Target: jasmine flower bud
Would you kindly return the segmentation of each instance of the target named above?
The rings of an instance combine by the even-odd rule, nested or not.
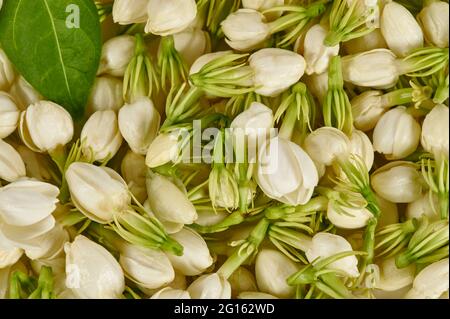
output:
[[[384,7],[381,17],[381,31],[388,46],[398,57],[403,57],[413,50],[423,46],[423,35],[422,30],[414,17],[405,7],[398,3],[394,2],[389,2]]]
[[[410,203],[420,198],[422,194],[423,183],[423,179],[418,169],[414,164],[406,162],[393,162],[382,167],[374,172],[371,177],[371,184],[376,193],[385,199],[394,203]]]
[[[116,0],[113,4],[112,14],[114,22],[123,25],[138,23],[142,23],[146,22],[148,18],[147,13],[147,7],[150,0],[135,0],[131,2],[131,4],[129,0]]]
[[[314,73],[319,74],[324,73],[328,68],[331,57],[339,55],[340,44],[333,46],[326,46],[324,43],[327,34],[327,30],[319,24],[317,24],[310,28],[306,34],[304,42],[304,56],[306,63],[306,72],[309,76]]]
[[[120,131],[133,152],[137,154],[146,155],[151,143],[152,143],[156,136],[160,126],[161,116],[154,106],[152,101],[146,97],[142,97],[130,104],[125,105],[120,109],[118,118]]]
[[[449,260],[450,259],[446,258],[434,263],[433,263],[421,270],[414,280],[412,289],[406,294],[405,299],[437,299],[447,291],[449,290]]]
[[[390,160],[400,159],[406,157],[414,152],[418,147],[420,140],[421,128],[419,124],[412,115],[408,113],[405,107],[400,106],[385,113],[378,122],[375,127],[373,134],[373,144],[374,150],[385,155]]]
[[[449,111],[448,107],[442,104],[437,104],[426,116],[422,125],[421,142],[422,147],[428,152],[432,153],[439,157],[441,155],[448,159],[449,153]]]
[[[449,4],[443,1],[432,1],[429,5],[425,6],[417,17],[421,25],[424,32],[425,38],[428,42],[435,46],[442,48],[447,48],[449,45]]]
[[[195,0],[149,0],[147,8],[148,20],[145,28],[145,32],[163,36],[171,35],[182,31],[188,27],[195,19],[197,14],[197,6]]]
[[[98,74],[108,74],[114,76],[122,77],[124,75],[129,63],[133,59],[136,44],[134,36],[126,35],[122,35],[110,39],[103,44],[102,52]]]
[[[102,76],[96,78],[88,102],[88,106],[91,112],[104,111],[108,110],[117,111],[122,107],[124,103],[123,96],[123,81],[117,78],[109,76]]]
[[[203,275],[198,278],[188,287],[188,291],[192,299],[231,299],[231,287],[229,282],[219,274],[215,273],[211,273],[213,274]]]
[[[78,298],[89,299],[116,299],[120,298],[125,287],[124,274],[119,264],[111,254],[106,249],[90,240],[82,235],[78,235],[72,243],[67,243],[64,249],[66,253],[66,285]]]
[[[97,111],[90,117],[83,127],[80,137],[82,144],[82,151],[85,156],[92,161],[97,161],[102,162],[107,161],[113,157],[117,152],[122,142],[122,137],[119,130],[117,116],[114,111]]]
[[[5,138],[14,132],[17,127],[19,120],[20,112],[11,96],[5,93],[0,92],[0,139]]]
[[[13,182],[21,178],[26,176],[25,165],[20,155],[12,146],[0,139],[0,178],[9,182]]]
[[[282,49],[272,48],[266,48],[258,51],[250,56],[249,61],[250,66],[254,72],[254,84],[256,87],[255,93],[265,96],[273,97],[278,95],[289,88],[292,85],[298,82],[305,72],[306,64],[305,59],[300,55],[294,52]]]
[[[22,139],[26,146],[36,152],[51,152],[58,148],[63,146],[72,140],[74,132],[74,128],[72,119],[69,113],[62,107],[50,101],[41,101],[31,105],[21,114],[19,132]],[[52,126],[48,124],[52,122]]]

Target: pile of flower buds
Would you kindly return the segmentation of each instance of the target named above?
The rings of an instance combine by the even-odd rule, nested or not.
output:
[[[75,121],[63,107],[45,99],[17,72],[0,47],[0,298],[150,298],[154,299],[383,298],[448,298],[449,284],[449,74],[449,5],[447,1],[329,0],[116,0],[98,2],[104,38],[101,62],[83,121]],[[209,129],[216,133],[209,143],[200,136]],[[227,161],[229,153],[241,160]],[[225,149],[231,139],[235,148]],[[257,144],[256,153],[246,152]]]

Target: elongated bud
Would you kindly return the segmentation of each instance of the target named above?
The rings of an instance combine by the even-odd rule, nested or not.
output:
[[[424,121],[422,125],[421,144],[424,149],[438,157],[443,156],[448,159],[449,155],[449,133],[448,129],[449,125],[449,111],[448,107],[442,104],[438,104],[431,111],[431,112],[427,114]]]
[[[175,49],[177,50],[187,65],[190,66],[201,56],[206,53],[210,52],[211,48],[210,38],[208,33],[200,29],[194,28],[188,28],[182,32],[174,34],[173,37]]]
[[[93,161],[97,161],[101,162],[109,160],[116,154],[122,143],[122,136],[119,130],[116,112],[108,110],[110,111],[98,111],[93,114],[84,125],[80,138],[82,143],[82,150],[84,155]]]
[[[171,236],[180,243],[184,248],[184,252],[183,256],[175,256],[171,254],[168,256],[174,268],[179,272],[187,276],[194,276],[202,273],[213,264],[213,260],[209,252],[209,250],[203,238],[197,233],[195,231],[188,228],[184,228]]]
[[[128,35],[120,35],[122,36],[115,37],[107,41],[103,44],[102,53],[98,74],[108,74],[114,76],[124,76],[127,67],[134,55],[135,45],[135,37]]]
[[[349,152],[350,141],[346,135],[341,131],[335,128],[329,127],[322,127],[311,133],[306,139],[304,145],[306,151],[312,159],[316,162],[327,166],[332,165],[335,160],[340,156]]]
[[[195,19],[197,14],[197,8],[195,0],[149,0],[147,8],[148,20],[145,28],[145,32],[163,36],[171,35],[182,31],[188,27]]]
[[[221,25],[225,35],[227,44],[234,49],[240,51],[249,51],[261,47],[265,40],[267,40],[270,34],[270,29],[263,14],[253,9],[239,9],[239,10],[231,14],[223,21]]]
[[[72,140],[74,132],[74,128],[72,119],[69,113],[62,107],[52,102],[46,101],[42,101],[31,105],[21,114],[20,123],[20,128],[19,133],[25,145],[35,152],[51,152],[57,148],[65,145]],[[48,125],[48,123],[52,123],[52,125]]]
[[[394,203],[409,203],[421,198],[423,180],[418,168],[414,164],[406,162],[393,162],[382,167],[373,173],[371,177],[371,184],[376,193],[385,199]]]
[[[449,46],[449,4],[443,1],[432,1],[429,5],[425,6],[417,17],[421,25],[424,32],[425,38],[431,44],[441,48],[445,48]]]
[[[13,182],[17,180],[26,175],[25,165],[20,155],[12,146],[0,139],[0,178],[9,182]]]
[[[120,131],[130,147],[136,154],[146,155],[151,143],[152,143],[156,136],[160,126],[161,116],[154,106],[152,101],[146,97],[138,99],[133,103],[124,105],[120,110],[118,118]]]
[[[143,23],[147,21],[148,17],[147,12],[147,8],[149,0],[136,0],[131,3],[127,0],[116,0],[113,4],[112,14],[114,22],[123,25],[138,23]]]
[[[381,31],[385,40],[386,40],[388,46],[398,57],[403,57],[413,50],[423,46],[423,35],[422,30],[413,15],[403,6],[395,2],[390,2],[384,6],[381,18]]]
[[[327,30],[319,24],[317,24],[309,29],[305,36],[304,45],[304,57],[306,61],[306,72],[309,76],[314,73],[319,74],[324,73],[328,68],[329,63],[331,57],[338,55],[340,46],[338,44],[334,46],[324,46],[324,40],[327,34]]]
[[[313,237],[310,249],[306,250],[306,256],[309,262],[313,262],[318,258],[326,258],[342,252],[351,252],[352,248],[346,239],[340,236],[328,233],[318,233]],[[340,271],[351,277],[359,277],[359,272],[357,267],[358,261],[356,256],[348,256],[335,261],[327,266],[327,268]]]
[[[123,81],[113,77],[109,76],[102,76],[96,78],[88,101],[88,105],[91,112],[110,110],[114,111],[118,111],[122,107],[124,103],[123,98]]]
[[[14,132],[18,125],[19,121],[20,112],[15,102],[11,96],[5,93],[0,92],[0,139],[5,138]]]
[[[380,119],[375,127],[373,135],[373,144],[374,150],[385,155],[389,160],[401,159],[413,153],[418,147],[420,139],[421,129],[419,124],[412,115],[408,113],[406,108],[400,106],[385,113]]]
[[[72,290],[78,298],[89,299],[119,299],[125,287],[124,274],[119,264],[114,258],[106,249],[83,236],[79,234],[73,242],[65,245],[66,259],[66,286]]]
[[[231,287],[229,282],[219,274],[213,273],[214,274],[204,275],[195,280],[188,288],[188,291],[192,298],[193,299],[231,299]]]
[[[249,59],[250,66],[254,72],[254,84],[256,87],[255,93],[265,96],[276,96],[286,90],[292,85],[298,82],[305,72],[306,64],[305,59],[300,55],[288,50],[273,48],[265,48],[267,49],[262,49],[251,55]]]
[[[259,252],[255,262],[255,273],[258,286],[261,291],[281,298],[291,298],[295,290],[294,287],[288,285],[287,278],[298,270],[298,266],[291,260],[279,251],[268,249],[264,249]]]

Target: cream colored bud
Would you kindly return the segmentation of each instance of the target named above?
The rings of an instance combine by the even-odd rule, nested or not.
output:
[[[135,37],[128,35],[122,35],[110,39],[103,44],[102,52],[98,74],[108,74],[114,76],[124,76],[127,67],[134,55],[135,47]]]
[[[69,242],[69,234],[60,224],[56,224],[53,228],[41,235],[35,238],[24,240],[18,238],[14,241],[18,243],[19,247],[23,248],[27,257],[32,260],[52,260],[62,255],[65,243]]]
[[[102,76],[96,78],[88,101],[88,105],[91,112],[110,110],[117,111],[122,107],[124,103],[123,96],[123,81],[117,78],[109,76]]]
[[[350,54],[355,54],[372,50],[376,49],[387,48],[387,45],[379,28],[377,28],[371,32],[361,37],[359,37],[343,43],[345,50]]]
[[[416,200],[408,204],[406,210],[406,217],[409,219],[416,218],[420,218],[425,215],[430,221],[437,221],[441,218],[437,212],[439,208],[439,202],[438,197],[434,194],[426,193]]]
[[[354,119],[354,124],[356,128],[365,132],[372,130],[376,125],[384,113],[388,111],[388,108],[385,107],[385,104],[382,91],[369,90],[353,98],[351,102],[352,107],[352,111]]]
[[[295,287],[288,285],[287,280],[288,277],[296,272],[300,268],[293,261],[277,250],[267,249],[263,249],[258,254],[255,263],[255,270],[256,280],[260,291],[282,298],[287,298],[292,297],[295,291]]]
[[[415,266],[416,265],[412,264],[407,267],[399,269],[395,263],[395,256],[387,259],[382,260],[379,265],[374,265],[376,274],[375,275],[375,288],[385,291],[396,291],[411,285],[414,279],[415,271]]]
[[[20,112],[15,102],[10,95],[0,91],[0,139],[5,138],[11,134],[15,131],[18,125],[20,114]]]
[[[147,167],[145,164],[145,157],[134,153],[132,151],[128,151],[122,161],[121,166],[121,174],[123,178],[126,182],[131,192],[141,204],[147,199],[146,179]]]
[[[424,32],[425,38],[428,42],[435,46],[442,48],[448,48],[449,44],[449,4],[443,1],[433,1],[427,6],[425,6],[417,17],[421,25]]]
[[[351,252],[352,248],[349,242],[344,238],[340,236],[329,233],[318,233],[313,237],[310,248],[306,252],[306,256],[309,262],[312,262],[319,258],[323,259],[337,254],[343,252]],[[327,267],[331,269],[339,271],[347,275],[347,276],[355,278],[359,276],[357,256],[347,256],[331,263]]]
[[[191,299],[189,292],[188,292],[184,290],[175,289],[168,287],[167,287],[160,290],[154,294],[152,296],[150,299]]]
[[[4,51],[0,48],[0,91],[7,90],[8,90],[11,85],[15,79],[16,75],[14,68],[12,64],[6,55]]]
[[[239,51],[249,51],[261,47],[270,35],[270,28],[266,21],[266,19],[262,13],[252,9],[239,9],[239,10],[231,14],[221,23],[222,29],[226,37],[227,44],[232,48]]]
[[[357,156],[362,160],[366,167],[369,172],[373,166],[374,160],[374,152],[372,143],[369,138],[364,132],[357,130],[353,130],[351,137],[350,135],[350,140],[349,149],[350,153]]]
[[[197,13],[197,6],[195,0],[149,0],[147,9],[148,19],[145,28],[145,33],[152,33],[157,35],[164,36],[175,34],[184,30],[195,20]]]
[[[423,179],[418,169],[414,164],[407,162],[393,162],[382,167],[373,173],[371,177],[371,184],[376,193],[385,199],[394,203],[410,203],[418,199],[422,196],[422,189]]]
[[[309,155],[316,163],[328,166],[332,165],[339,156],[348,154],[350,147],[350,140],[343,132],[335,128],[329,127],[321,127],[313,132],[305,138],[304,146],[306,151]]]
[[[397,67],[395,54],[389,50],[385,49],[375,49],[373,50],[354,55],[346,56],[342,58],[343,77],[345,82],[346,81],[358,86],[375,88],[380,89],[392,88],[397,82],[400,74]]]
[[[132,151],[138,154],[146,155],[151,143],[152,143],[156,136],[160,126],[161,116],[154,106],[152,101],[148,97],[143,97],[130,104],[126,104],[119,110],[119,125],[120,131],[130,147]]]
[[[20,110],[24,110],[30,105],[38,102],[43,99],[42,95],[38,92],[21,76],[19,76],[12,85],[9,93],[13,96],[15,101],[16,101],[17,105]]]
[[[448,159],[449,155],[449,109],[446,105],[440,104],[434,107],[426,116],[422,126],[421,143],[422,147],[428,152],[432,153],[437,157],[441,156],[441,155]]]
[[[25,165],[20,155],[12,146],[0,139],[0,178],[9,182],[13,182],[27,175],[26,174]]]
[[[197,58],[192,65],[189,72],[189,76],[197,73],[200,72],[203,67],[214,60],[232,53],[232,51],[217,51],[219,52],[207,53],[206,53]]]
[[[152,211],[159,220],[175,223],[187,224],[191,224],[196,220],[198,216],[194,206],[187,197],[186,191],[179,188],[166,177],[162,175],[152,173],[148,173],[146,183],[147,187],[148,199]]]
[[[124,244],[119,247],[120,253],[119,262],[126,276],[141,286],[150,289],[159,288],[171,282],[175,278],[175,273],[171,264],[168,258],[162,251],[140,247],[129,244]]]
[[[72,140],[74,132],[74,125],[70,114],[62,107],[52,102],[46,101],[41,101],[31,105],[21,115],[19,133],[25,145],[35,152],[51,152],[59,147],[63,146]]]
[[[73,203],[79,210],[89,218],[99,223],[105,224],[112,222],[115,216],[123,212],[129,207],[131,200],[126,184],[120,175],[110,168],[104,167],[99,167],[88,163],[75,162],[69,166],[65,174]]]
[[[175,269],[186,276],[194,276],[202,273],[213,264],[213,260],[211,256],[207,245],[204,239],[197,233],[193,230],[188,228],[184,228],[177,233],[171,235],[171,237],[181,244],[184,247],[183,256],[176,256],[172,254],[167,254],[168,257]]]
[[[324,41],[328,33],[328,32],[324,27],[319,24],[316,24],[307,31],[304,41],[304,56],[306,63],[306,74],[310,75],[315,73],[316,74],[320,74],[326,72],[328,69],[329,63],[331,58],[338,55],[340,47],[339,44],[331,47],[325,45]]]
[[[413,284],[413,288],[409,291],[405,297],[407,299],[436,299],[440,298],[443,294],[449,290],[449,259],[445,258],[426,267],[418,274],[414,280]]]
[[[282,49],[274,48],[265,48],[267,49],[262,49],[252,54],[249,59],[250,66],[254,72],[254,84],[256,87],[255,93],[265,96],[273,97],[278,95],[289,88],[292,85],[298,82],[305,72],[306,64],[305,59],[300,55],[294,52]]]
[[[175,48],[181,56],[184,62],[190,67],[201,55],[205,54],[211,50],[211,45],[209,35],[208,33],[200,29],[194,28],[189,28],[181,32],[173,35],[174,43]]]
[[[285,4],[285,0],[243,0],[242,3],[243,8],[256,10],[262,12],[266,10],[270,9],[274,7],[282,6]],[[282,15],[282,14],[281,10],[280,12],[273,12],[267,13],[266,12],[265,17],[270,21],[274,20]]]
[[[255,278],[251,271],[243,267],[239,267],[229,278],[228,281],[230,282],[232,293],[233,298],[238,295],[242,292],[258,291]]]
[[[118,151],[122,143],[122,136],[119,130],[116,112],[108,110],[109,111],[97,111],[88,119],[83,128],[80,136],[83,154],[88,158],[94,161],[102,162],[111,159]]]
[[[153,141],[148,149],[146,158],[145,159],[145,163],[148,167],[152,168],[156,167],[161,166],[177,159],[179,152],[179,140],[178,142],[179,133],[178,131],[174,131],[170,133],[163,133],[158,135]]]
[[[314,189],[318,183],[318,175],[316,167],[314,163],[307,153],[299,145],[281,138],[277,137],[267,141],[261,146],[259,150],[256,172],[256,179],[259,186],[267,196],[289,205],[294,205],[305,204],[312,196]]]
[[[321,74],[313,74],[309,76],[305,76],[304,81],[308,88],[311,92],[318,100],[320,104],[323,104],[327,95],[328,87],[328,72],[325,72]]]
[[[219,274],[215,273],[211,273],[213,274],[203,275],[198,278],[188,287],[188,291],[192,299],[231,299],[231,287],[229,282]]]
[[[368,221],[374,216],[370,211],[363,207],[359,208],[348,207],[342,206],[339,208],[345,212],[343,212],[336,210],[335,204],[330,201],[328,206],[327,213],[327,217],[331,222],[334,225],[339,228],[348,229],[358,229],[366,226]]]
[[[419,144],[421,131],[420,125],[411,114],[408,113],[406,107],[399,106],[389,111],[383,115],[376,125],[373,134],[373,147],[375,151],[385,155],[387,159],[392,160],[404,158],[413,153],[417,148]]]
[[[81,235],[78,235],[73,242],[65,245],[66,259],[66,285],[78,298],[87,299],[116,299],[120,298],[125,287],[124,274],[119,264],[111,254],[104,248]]]
[[[423,35],[422,30],[413,15],[405,7],[398,3],[394,2],[389,2],[384,7],[381,17],[381,31],[388,46],[398,57],[403,57],[410,53],[413,50],[423,46]]]
[[[146,22],[148,18],[147,11],[147,7],[150,0],[134,0],[130,2],[129,0],[118,0],[113,2],[112,14],[114,22],[123,25],[142,23]]]

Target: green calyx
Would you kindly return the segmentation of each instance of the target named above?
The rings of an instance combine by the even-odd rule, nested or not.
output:
[[[398,268],[402,268],[406,267],[412,263],[416,263],[420,264],[425,263],[431,263],[447,257],[449,253],[449,227],[447,219],[430,223],[426,217],[422,217],[420,224],[409,242],[407,248],[396,257],[396,264]]]
[[[239,245],[234,252],[225,262],[218,270],[217,273],[221,274],[226,279],[230,277],[234,272],[237,269],[249,258],[253,256],[258,252],[258,248],[264,239],[267,233],[270,223],[267,219],[263,218],[258,223],[250,234],[248,238],[235,244]]]
[[[223,30],[221,29],[221,25],[222,21],[226,19],[227,16],[236,11],[241,7],[241,0],[198,0],[197,5],[199,15],[205,18],[205,26],[211,36],[212,44],[213,48],[218,44],[219,40],[224,37]]]
[[[429,188],[430,199],[431,207],[440,215],[441,219],[446,220],[448,219],[449,203],[449,190],[450,186],[449,175],[449,163],[447,159],[443,157],[436,160],[424,157],[421,161],[421,169],[422,175]],[[433,194],[435,194],[438,198],[438,203],[439,207],[434,207]]]
[[[155,90],[159,91],[159,82],[157,73],[149,56],[143,35],[138,33],[135,36],[136,41],[135,54],[128,66],[125,73],[124,78],[123,92],[124,100],[129,102],[141,97],[151,97]]]
[[[353,297],[351,293],[338,276],[344,275],[339,271],[326,268],[334,262],[349,256],[360,255],[364,255],[364,252],[358,252],[350,251],[348,252],[343,252],[329,257],[316,260],[301,269],[287,279],[287,283],[292,286],[299,286],[310,285],[320,290],[328,296],[338,299],[352,299]]]
[[[199,115],[202,111],[201,99],[204,94],[202,90],[194,86],[189,86],[184,82],[181,86],[173,86],[166,100],[166,119],[161,128],[163,131],[168,127],[184,122]]]
[[[263,11],[263,14],[278,12],[282,12],[287,13],[274,21],[269,23],[270,34],[275,34],[281,32],[286,32],[285,34],[280,36],[276,44],[277,47],[284,48],[291,46],[305,30],[309,23],[315,18],[321,15],[326,9],[326,4],[330,1],[327,0],[323,1],[319,1],[314,3],[309,6],[305,7],[297,5],[287,5],[274,7]]]
[[[248,109],[253,102],[257,102],[262,103],[264,99],[259,95],[254,92],[250,92],[245,94],[232,96],[227,102],[225,106],[225,114],[232,119],[244,111]]]
[[[136,205],[137,206],[130,206],[129,209],[114,216],[114,220],[110,226],[118,235],[131,244],[154,249],[160,249],[171,253],[178,256],[183,255],[183,246],[169,236],[161,223],[148,212],[131,193],[129,193]]]
[[[53,275],[51,267],[42,266],[38,279],[27,275],[20,271],[15,271],[11,276],[9,286],[9,299],[55,299],[56,297],[54,293],[54,282]]]
[[[349,99],[344,89],[344,83],[342,73],[342,65],[340,56],[336,56],[331,59],[329,67],[329,78],[327,95],[323,107],[323,112],[324,122],[326,126],[337,128],[348,135],[351,135],[353,128],[353,122],[352,107]]]
[[[175,48],[173,36],[167,36],[161,38],[160,49],[158,56],[158,65],[159,69],[160,79],[161,88],[166,92],[167,87],[170,87],[179,85],[187,80],[188,69],[182,58],[179,53]]]
[[[313,129],[316,117],[316,106],[312,96],[304,83],[299,82],[292,87],[289,91],[284,93],[282,97],[282,101],[275,115],[275,121],[279,123],[282,119],[282,126],[281,124],[279,135],[287,140],[291,140],[295,129],[300,135],[302,141],[306,138],[307,134],[313,131]]]
[[[376,232],[376,242],[375,250],[377,253],[376,257],[382,257],[389,258],[397,254],[407,246],[412,236],[417,229],[419,221],[415,219],[411,219],[403,223],[394,224],[388,225]]]
[[[190,81],[194,86],[199,88],[211,95],[219,97],[227,98],[255,91],[252,79],[254,74],[253,70],[248,66],[247,61],[248,54],[239,54],[229,53],[215,59],[204,65],[198,73],[192,74],[189,78]]]
[[[99,18],[100,23],[104,22],[108,17],[108,16],[112,14],[113,6],[113,4],[111,3],[103,3],[100,1],[95,1],[95,3],[97,10]]]
[[[445,69],[448,65],[449,57],[449,48],[427,47],[423,47],[412,51],[410,54],[398,62],[401,74],[405,74],[410,77],[425,77],[430,76]]]
[[[374,13],[372,8],[361,8],[361,6],[365,6],[362,1],[352,1],[350,6],[346,0],[335,0],[332,5],[329,17],[330,30],[324,41],[325,46],[335,46],[341,42],[345,42],[365,35],[371,32],[375,29],[371,20]]]

